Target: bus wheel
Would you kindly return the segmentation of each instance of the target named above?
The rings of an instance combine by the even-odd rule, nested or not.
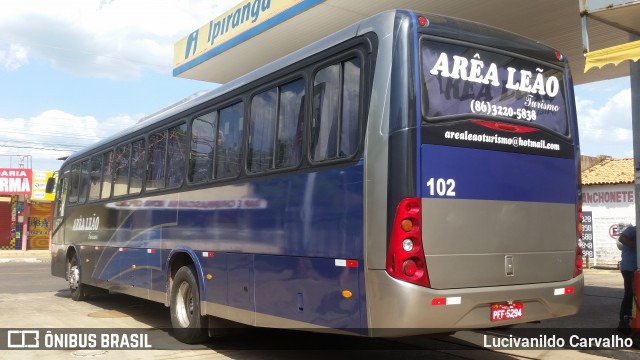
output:
[[[195,269],[191,266],[184,266],[179,269],[174,278],[171,293],[170,311],[174,337],[181,342],[191,344],[202,342],[208,338],[207,329],[203,327],[206,322],[205,317],[201,316],[200,305],[200,297],[198,285],[195,275]]]
[[[87,296],[85,287],[87,286],[82,284],[80,276],[80,268],[78,262],[78,257],[74,253],[68,263],[67,272],[67,277],[69,285],[71,292],[71,296],[72,300],[77,301],[81,301],[85,300]]]

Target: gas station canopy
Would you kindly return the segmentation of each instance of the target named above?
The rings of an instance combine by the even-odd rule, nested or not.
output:
[[[620,0],[485,0],[481,1],[459,0],[273,0],[243,0],[238,5],[189,34],[174,45],[174,76],[218,83],[225,83],[367,17],[389,9],[401,8],[456,17],[494,26],[526,36],[557,49],[567,57],[571,67],[575,83],[580,84],[629,75],[629,66],[614,65],[625,59],[619,49],[608,50],[616,54],[616,58],[606,58],[590,65],[602,68],[585,71],[586,59],[585,50],[600,50],[629,43],[629,33],[640,34],[640,1]],[[626,51],[631,53],[633,59],[638,50],[636,45],[627,46]]]

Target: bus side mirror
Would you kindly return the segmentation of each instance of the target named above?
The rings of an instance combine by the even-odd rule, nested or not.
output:
[[[55,180],[57,180],[53,177],[51,177],[47,179],[46,190],[45,188],[45,193],[49,194],[53,193],[55,185]]]

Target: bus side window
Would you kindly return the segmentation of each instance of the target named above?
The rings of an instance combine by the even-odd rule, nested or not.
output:
[[[167,130],[150,135],[149,140],[149,145],[147,158],[148,160],[148,167],[145,187],[147,191],[152,190],[161,189],[165,187],[165,170],[167,141]]]
[[[129,185],[129,194],[138,194],[141,192],[142,186],[145,176],[145,164],[144,160],[145,148],[145,144],[144,140],[133,142],[132,147],[132,153],[130,174]]]
[[[276,157],[276,168],[280,168],[293,167],[298,165],[301,159],[302,137],[304,125],[305,111],[304,103],[305,87],[305,81],[302,79],[281,86],[281,91],[278,115],[278,121]]]
[[[189,183],[197,183],[209,180],[212,170],[214,152],[217,130],[217,112],[215,111],[198,117],[193,120],[191,128],[191,149],[189,161],[188,177]]]
[[[128,144],[117,147],[115,152],[114,171],[115,175],[114,180],[114,196],[120,196],[128,194],[128,188],[130,156],[130,146],[131,145]]]
[[[95,201],[100,199],[100,195],[102,183],[102,160],[103,160],[101,155],[97,155],[92,157],[90,161],[89,176],[90,183],[89,192],[89,201]]]
[[[360,129],[359,118],[361,75],[361,62],[359,58],[356,58],[326,67],[318,71],[314,79],[313,109],[311,129],[311,160],[316,161],[322,161],[348,157],[354,155],[358,147]]]
[[[187,127],[184,123],[180,125],[169,129],[168,134],[167,174],[167,188],[179,187],[183,181],[185,172],[186,158],[185,154],[186,150],[186,137]]]
[[[220,110],[219,115],[219,132],[216,147],[216,165],[215,178],[219,179],[224,178],[232,178],[238,176],[240,172],[240,163],[242,156],[243,134],[244,104],[241,102]]]
[[[86,201],[88,196],[90,183],[89,176],[89,160],[86,160],[81,163],[80,174],[79,192],[78,197],[78,203],[83,205]]]
[[[357,150],[359,141],[360,127],[359,115],[361,91],[361,62],[359,58],[356,58],[343,63],[343,79],[342,106],[339,156],[342,157],[348,157],[354,155]]]
[[[247,157],[247,169],[252,173],[261,172],[273,168],[273,152],[277,110],[277,88],[272,88],[253,97],[251,104],[251,113],[249,125],[249,145]]]
[[[69,187],[68,199],[69,203],[73,204],[78,202],[78,198],[80,183],[80,165],[81,164],[77,163],[71,166],[71,177]]]
[[[100,199],[107,199],[111,197],[112,186],[113,176],[113,150],[103,154],[102,157],[102,161],[103,165],[102,170],[102,189]]]
[[[255,173],[273,169],[297,166],[300,159],[302,140],[302,131],[304,115],[303,103],[305,83],[303,79],[299,79],[263,92],[253,97],[251,104],[251,116],[249,126],[249,152],[247,156],[247,170]]]

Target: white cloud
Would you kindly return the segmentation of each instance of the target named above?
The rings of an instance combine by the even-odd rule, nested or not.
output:
[[[53,109],[44,112],[28,119],[19,118],[9,119],[0,118],[0,128],[4,130],[0,134],[0,156],[5,157],[17,154],[30,155],[34,162],[32,165],[35,170],[55,170],[62,164],[57,158],[69,155],[74,151],[98,141],[114,133],[122,130],[136,123],[137,119],[126,115],[117,116],[100,121],[93,116],[80,116]]]
[[[128,128],[134,125],[144,115],[140,114],[133,116],[128,115],[124,114],[113,116],[100,122],[100,128],[98,134],[100,138],[105,138]]]
[[[19,45],[13,44],[9,44],[8,49],[0,49],[0,65],[9,71],[13,71],[28,63],[28,54],[27,50],[23,47]]]
[[[14,44],[4,56],[0,52],[0,63],[7,67],[7,63],[14,67],[26,64],[29,57],[48,60],[57,68],[83,75],[114,79],[128,79],[137,78],[147,69],[167,73],[171,73],[174,43],[189,33],[233,6],[238,1],[181,0],[30,0],[24,1],[3,2],[0,14],[0,44]],[[21,60],[9,62],[5,60],[14,58]]]
[[[632,153],[631,106],[631,90],[628,88],[618,92],[612,96],[601,106],[595,106],[593,101],[579,98],[576,99],[581,146],[585,155],[594,155],[599,154],[610,155],[618,157],[625,157]]]

